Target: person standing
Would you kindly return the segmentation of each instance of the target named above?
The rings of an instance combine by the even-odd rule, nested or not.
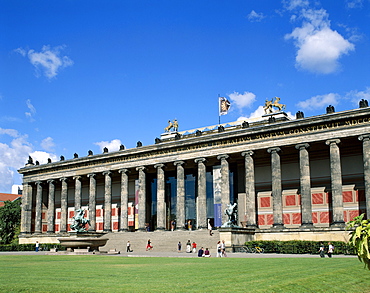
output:
[[[325,247],[323,243],[320,243],[319,254],[321,258],[324,258],[325,256]]]
[[[174,231],[176,226],[176,222],[174,219],[171,223],[171,231]]]
[[[127,243],[127,252],[131,252],[134,250],[131,250],[131,245],[129,240]]]
[[[186,251],[187,253],[191,253],[191,243],[189,239],[186,244]]]
[[[35,252],[38,252],[39,250],[39,243],[40,242],[36,241],[35,248]]]
[[[180,253],[181,252],[181,248],[182,246],[180,240],[177,246],[178,248],[178,252]]]
[[[329,258],[331,258],[334,250],[334,247],[331,243],[330,241],[328,244],[328,252],[327,253]]]
[[[221,241],[218,241],[217,244],[217,252],[216,257],[222,257],[221,245]]]
[[[196,242],[193,242],[192,245],[192,250],[195,254],[196,252],[197,245]]]
[[[208,219],[208,228],[210,236],[212,236],[213,235],[212,230],[212,226],[210,222],[210,219]]]

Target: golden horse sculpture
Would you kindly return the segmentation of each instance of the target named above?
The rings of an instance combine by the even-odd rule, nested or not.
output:
[[[176,119],[175,119],[172,123],[170,119],[168,122],[168,125],[165,129],[164,127],[165,132],[170,132],[172,128],[173,130],[173,131],[177,132],[178,130],[178,123]]]
[[[275,97],[275,101],[273,103],[273,99],[269,100],[266,99],[265,104],[265,106],[263,108],[265,112],[265,114],[269,114],[273,113],[273,111],[272,107],[278,108],[279,109],[275,111],[277,112],[287,108],[285,104],[281,104],[279,103],[280,99],[279,97]]]

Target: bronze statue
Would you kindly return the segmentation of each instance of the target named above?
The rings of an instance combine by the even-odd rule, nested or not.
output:
[[[237,225],[237,203],[233,203],[235,204],[227,204],[227,208],[226,208],[224,213],[228,216],[228,221],[221,226],[224,227],[236,227]]]
[[[74,220],[73,224],[70,225],[70,227],[73,231],[80,232],[86,232],[86,224],[89,224],[90,226],[90,222],[89,220],[84,218],[84,210],[80,209],[79,208],[76,212],[76,214],[73,218]]]

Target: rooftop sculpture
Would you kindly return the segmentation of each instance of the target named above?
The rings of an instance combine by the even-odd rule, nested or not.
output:
[[[265,112],[265,114],[270,114],[274,113],[273,108],[274,107],[278,109],[275,112],[283,111],[281,110],[286,109],[286,105],[285,104],[281,104],[279,103],[280,99],[279,97],[275,97],[275,98],[274,102],[273,99],[269,100],[266,99],[265,104],[263,108]]]

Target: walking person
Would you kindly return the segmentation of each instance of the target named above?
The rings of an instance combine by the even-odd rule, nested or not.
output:
[[[148,239],[146,249],[146,251],[151,250],[153,249],[153,245],[152,247],[150,239]]]
[[[36,241],[35,248],[35,252],[38,252],[39,250],[39,243],[40,242]]]
[[[127,248],[126,252],[131,252],[134,250],[131,250],[131,245],[129,240],[127,243]]]
[[[181,250],[182,245],[180,241],[179,242],[177,246],[179,248],[177,249],[180,254]]]
[[[325,258],[325,247],[323,243],[320,243],[319,254],[321,258]]]
[[[208,228],[210,236],[212,236],[213,235],[212,230],[212,226],[210,222],[210,219],[208,219]]]
[[[221,247],[221,256],[223,257],[227,257],[226,252],[226,245],[224,240],[222,240]]]
[[[331,258],[334,251],[334,247],[331,243],[330,241],[328,244],[328,252],[327,253],[329,258]]]

